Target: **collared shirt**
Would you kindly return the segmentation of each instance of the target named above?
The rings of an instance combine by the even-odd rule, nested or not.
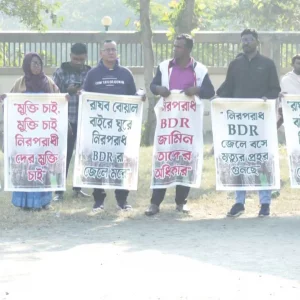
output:
[[[215,94],[215,91],[209,76],[207,73],[204,78],[200,87],[200,90],[199,97],[203,99],[208,99],[212,98]],[[158,66],[155,77],[153,79],[151,83],[150,88],[151,92],[155,95],[157,95],[156,88],[157,86],[161,86],[162,84],[162,74],[159,66]],[[170,63],[169,68],[172,67],[174,68],[173,61],[173,59]],[[180,77],[181,81],[185,81],[185,85],[187,83],[181,74]],[[193,75],[193,83],[189,87],[195,86],[194,81],[194,77],[195,75]],[[194,74],[194,67],[195,66],[191,65],[191,69],[193,73]],[[169,82],[170,89],[172,89],[172,85],[170,85],[174,83]],[[177,77],[175,83],[179,85],[180,85],[179,80],[177,82]],[[172,72],[173,73],[174,69]],[[175,75],[176,77],[176,72]]]
[[[290,94],[300,94],[300,75],[298,75],[293,71],[291,72],[289,72],[282,77],[280,85],[281,87],[282,92]]]
[[[183,90],[187,88],[195,86],[195,75],[192,64],[192,58],[190,61],[186,66],[182,68],[177,64],[175,58],[172,62],[172,66],[169,66],[169,73],[170,71],[169,78],[170,76],[169,84],[170,90]]]
[[[293,71],[286,73],[283,77],[282,77],[280,85],[281,87],[281,91],[284,93],[299,95],[300,93],[300,75],[298,75]],[[279,128],[283,123],[283,116],[281,99],[279,97],[277,106],[278,106],[277,112],[278,112],[277,128]]]
[[[244,54],[238,57],[229,64],[225,82],[222,85],[217,91],[218,96],[226,98],[261,98],[265,97],[269,99],[275,99],[278,97],[280,90],[279,80],[274,62],[270,59],[258,53],[255,57],[249,61],[248,57]]]
[[[92,68],[88,66],[84,66],[81,70],[73,68],[69,62],[66,62],[61,65],[61,67],[56,70],[53,75],[53,79],[56,84],[59,88],[61,93],[67,93],[67,88],[71,85],[76,82],[80,82],[83,84],[88,72]],[[68,114],[69,122],[76,124],[78,119],[79,95],[70,95],[70,99],[68,103]]]

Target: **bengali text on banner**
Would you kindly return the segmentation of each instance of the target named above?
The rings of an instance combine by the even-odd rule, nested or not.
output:
[[[4,105],[4,153],[5,187],[5,191],[48,191],[65,190],[66,186],[66,181],[65,179],[66,169],[67,135],[68,127],[68,103],[64,94],[27,94],[7,94]]]
[[[78,134],[75,159],[74,180],[74,186],[93,188],[121,189],[136,190],[138,181],[138,167],[142,120],[143,104],[140,96],[129,96],[105,94],[89,93],[84,92],[80,97],[78,124]]]
[[[282,99],[282,107],[284,119],[284,124],[287,150],[289,166],[291,187],[294,188],[300,188],[300,95],[285,95]]]
[[[276,100],[248,99],[227,99],[217,98],[212,101],[211,106],[215,161],[216,167],[216,186],[217,190],[265,190],[280,189],[280,183],[278,145],[278,141],[276,125]]]
[[[157,122],[155,134],[153,154],[152,179],[151,189],[160,188],[165,188],[177,185],[193,187],[199,187],[201,182],[203,155],[203,104],[198,97],[189,97],[178,91],[172,91],[171,95],[165,99],[160,99],[155,108]]]

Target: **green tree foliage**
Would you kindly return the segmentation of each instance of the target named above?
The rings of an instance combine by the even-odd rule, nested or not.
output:
[[[150,1],[150,10],[151,26],[154,28],[163,28],[166,26],[160,26],[163,25],[162,18],[167,12],[168,14],[168,6],[167,4],[169,0],[160,1],[158,0],[156,1]],[[140,1],[138,0],[123,0],[123,1],[127,7],[134,11],[135,15],[139,15],[140,11]],[[135,25],[136,29],[140,30],[140,20],[136,20],[137,19],[136,18],[128,17],[125,22],[125,26],[127,27],[133,23]],[[134,20],[136,21],[132,22]]]
[[[225,0],[227,1],[218,0],[215,4],[217,8],[216,14],[214,18],[216,20],[215,23],[219,29],[230,29],[234,30],[246,27],[252,27],[261,31],[266,30],[266,31],[275,30],[300,30],[300,11],[299,0]]]
[[[214,0],[169,0],[166,6],[166,1],[160,1],[151,1],[151,16],[152,26],[156,28],[160,26],[168,30],[168,36],[172,39],[176,34],[186,32],[190,33],[193,30],[208,30],[212,22],[215,11]],[[133,9],[136,14],[139,12],[139,0],[124,0],[124,3],[129,7]]]
[[[107,15],[111,17],[113,22],[109,30],[124,30],[124,25],[125,21],[128,17],[135,18],[135,13],[124,4],[122,0],[98,1],[100,0],[78,0],[74,2],[74,0],[59,0],[63,2],[59,13],[65,16],[62,28],[69,30],[100,31],[104,31],[104,27],[101,23],[102,18]],[[134,27],[132,24],[132,30]]]
[[[172,39],[177,33],[190,33],[194,30],[205,30],[209,28],[213,17],[215,12],[214,10],[215,8],[213,0],[196,0],[192,1],[182,0],[177,1],[173,0],[169,2],[169,11],[165,12],[160,20],[168,26],[169,35]]]
[[[240,30],[246,27],[253,27],[260,31],[265,30],[300,30],[300,9],[299,0],[206,0],[195,0],[194,13],[189,17],[192,19],[194,28],[200,30]],[[187,0],[169,0],[169,2],[156,0],[151,2],[151,9],[152,25],[154,28],[158,25],[164,25],[164,28],[169,30],[171,37],[175,34],[182,23],[186,22],[187,18],[183,16],[186,4],[192,2]],[[137,12],[139,8],[139,0],[123,0],[126,4]],[[155,10],[155,3],[162,5]]]
[[[123,0],[112,0],[108,1],[90,0],[38,0],[0,0],[0,6],[2,13],[2,18],[0,18],[0,28],[3,30],[16,30],[37,29],[30,25],[30,22],[24,23],[20,23],[22,12],[20,8],[20,15],[12,14],[6,14],[7,10],[3,11],[2,6],[7,6],[6,3],[21,2],[25,5],[27,14],[32,14],[32,19],[37,17],[32,13],[37,10],[36,8],[33,12],[31,8],[33,2],[34,2],[48,6],[48,14],[44,13],[43,9],[40,9],[42,19],[49,30],[55,30],[86,31],[103,31],[104,29],[101,20],[105,15],[109,15],[113,21],[112,25],[108,30],[124,30],[124,24],[126,19],[129,17],[133,20],[127,29],[135,29],[134,22],[139,19],[132,10],[124,4]],[[57,14],[57,23],[52,25],[51,15],[52,11],[51,6],[46,4],[52,2],[56,2],[60,3],[59,9],[56,5],[54,8],[53,13]],[[63,16],[63,22],[61,22],[61,16]]]
[[[44,30],[46,25],[49,29],[54,29],[58,27],[52,24],[51,16],[55,19],[55,14],[64,17],[64,21],[61,25],[61,30],[104,30],[101,21],[103,16],[108,15],[112,17],[113,23],[110,30],[123,30],[126,23],[125,29],[130,30],[136,29],[136,25],[139,25],[139,0],[112,0],[108,1],[90,0],[53,0],[55,2],[62,2],[59,8],[57,3],[51,6],[51,0],[0,0],[0,12],[7,18],[3,18],[2,26],[0,21],[0,26],[6,30],[26,28]],[[253,27],[259,30],[300,30],[300,9],[299,0],[192,0],[196,2],[193,15],[191,16],[194,28],[202,30],[240,30],[245,27]],[[178,30],[176,27],[180,26],[180,22],[186,22],[186,17],[182,18],[182,14],[187,0],[151,0],[150,7],[150,11],[151,21],[153,29],[165,30],[169,29],[171,33]],[[58,16],[57,23],[59,24],[61,20]]]
[[[57,17],[55,13],[61,5],[57,2],[53,4],[50,4],[45,1],[41,0],[0,0],[0,13],[11,18],[12,17],[16,18],[23,24],[28,28],[31,29],[43,31],[47,29],[47,26],[45,20],[50,20],[54,23],[61,22],[62,19]]]

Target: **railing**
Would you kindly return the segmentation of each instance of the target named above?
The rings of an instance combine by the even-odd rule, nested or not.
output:
[[[63,62],[69,59],[70,48],[73,43],[78,42],[86,43],[88,47],[88,64],[95,65],[99,60],[99,55],[102,42],[106,39],[114,39],[118,44],[118,51],[122,65],[132,67],[143,67],[143,51],[140,41],[140,33],[136,32],[121,31],[104,33],[96,32],[49,32],[45,33],[29,32],[0,32],[0,66],[7,68],[20,68],[24,54],[31,51],[38,52],[43,58],[46,67],[52,68],[59,66]],[[240,46],[240,33],[234,32],[197,32],[195,35],[195,45],[193,51],[193,56],[204,64],[212,69],[227,68],[230,61],[241,51]],[[300,32],[295,33],[287,32],[259,32],[261,53],[273,59],[278,67],[283,68],[289,67],[292,56],[300,51]],[[172,57],[173,42],[168,40],[166,36],[166,32],[154,32],[153,41],[155,60],[156,65],[163,60]]]

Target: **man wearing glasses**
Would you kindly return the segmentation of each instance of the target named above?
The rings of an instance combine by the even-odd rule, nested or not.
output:
[[[100,53],[101,59],[97,67],[93,68],[87,75],[84,85],[83,90],[88,92],[112,94],[123,95],[136,95],[136,86],[131,72],[126,68],[120,65],[117,56],[117,47],[116,42],[107,39],[104,43]],[[129,192],[128,190],[118,189],[114,191],[117,202],[119,208],[123,210],[131,210],[132,206],[127,203],[127,199]],[[104,200],[106,196],[104,189],[94,189],[93,195],[95,202],[93,207],[93,211],[104,211]]]
[[[257,49],[259,44],[258,33],[252,29],[245,29],[241,34],[241,41],[243,50],[243,54],[231,62],[228,68],[225,82],[222,85],[217,92],[217,96],[225,98],[252,98],[275,99],[278,97],[280,90],[279,80],[274,62],[270,59],[260,54]],[[236,202],[228,213],[227,217],[237,217],[243,213],[245,209],[244,205],[245,203],[246,191],[237,191],[235,198]],[[270,215],[271,191],[269,190],[259,190],[260,206],[259,216],[264,217]]]

